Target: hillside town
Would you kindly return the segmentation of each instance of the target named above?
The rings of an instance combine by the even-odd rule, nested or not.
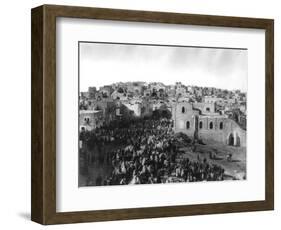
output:
[[[109,85],[105,85],[99,88],[89,87],[87,92],[80,92],[79,99],[79,186],[87,186],[161,183],[206,181],[241,180],[246,178],[246,166],[247,94],[238,90],[229,90],[210,87],[202,87],[185,85],[180,82],[170,85],[166,85],[160,82],[120,82]]]

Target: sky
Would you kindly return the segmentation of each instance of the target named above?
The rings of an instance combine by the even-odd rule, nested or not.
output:
[[[193,85],[207,87],[213,87],[231,90],[238,89],[244,92],[247,92],[247,70],[248,66],[247,59],[247,50],[237,49],[210,48],[202,47],[186,47],[128,44],[96,43],[92,43],[80,42],[79,52],[80,73],[80,91],[87,91],[89,86],[99,87],[117,82],[139,81],[150,82],[161,82],[167,85],[174,84],[181,81],[184,85]]]

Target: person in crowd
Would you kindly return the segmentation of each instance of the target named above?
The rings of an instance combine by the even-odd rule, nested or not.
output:
[[[224,180],[224,169],[220,166],[208,162],[206,158],[202,159],[198,154],[197,159],[193,161],[187,158],[179,158],[178,155],[179,150],[175,136],[172,130],[171,120],[165,118],[159,119],[139,119],[128,121],[114,121],[107,125],[96,129],[92,131],[87,131],[83,130],[80,134],[80,140],[84,142],[90,150],[96,148],[100,151],[102,147],[108,144],[119,146],[117,149],[99,157],[98,161],[102,164],[105,161],[112,165],[112,173],[106,178],[97,177],[96,185],[109,185],[142,184],[164,183],[177,182],[212,181]]]

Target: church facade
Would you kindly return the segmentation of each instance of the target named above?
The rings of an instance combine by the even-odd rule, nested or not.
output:
[[[200,139],[204,141],[213,141],[228,145],[235,146],[239,146],[246,147],[246,130],[242,129],[233,119],[229,119],[227,115],[221,114],[215,111],[215,103],[198,103],[180,102],[176,102],[172,107],[172,117],[174,125],[173,126],[174,130],[176,133],[180,132],[184,133],[190,137]]]

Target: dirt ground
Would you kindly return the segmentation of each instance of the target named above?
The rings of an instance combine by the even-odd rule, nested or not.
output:
[[[209,163],[216,164],[222,166],[225,170],[225,179],[240,179],[238,180],[246,179],[246,147],[237,147],[225,145],[217,143],[212,143],[210,142],[205,145],[197,144],[191,147],[182,147],[181,149],[184,153],[180,156],[184,158],[188,158],[191,160],[199,160],[197,159],[203,160],[205,157]],[[231,158],[228,159],[229,154],[231,154]]]

